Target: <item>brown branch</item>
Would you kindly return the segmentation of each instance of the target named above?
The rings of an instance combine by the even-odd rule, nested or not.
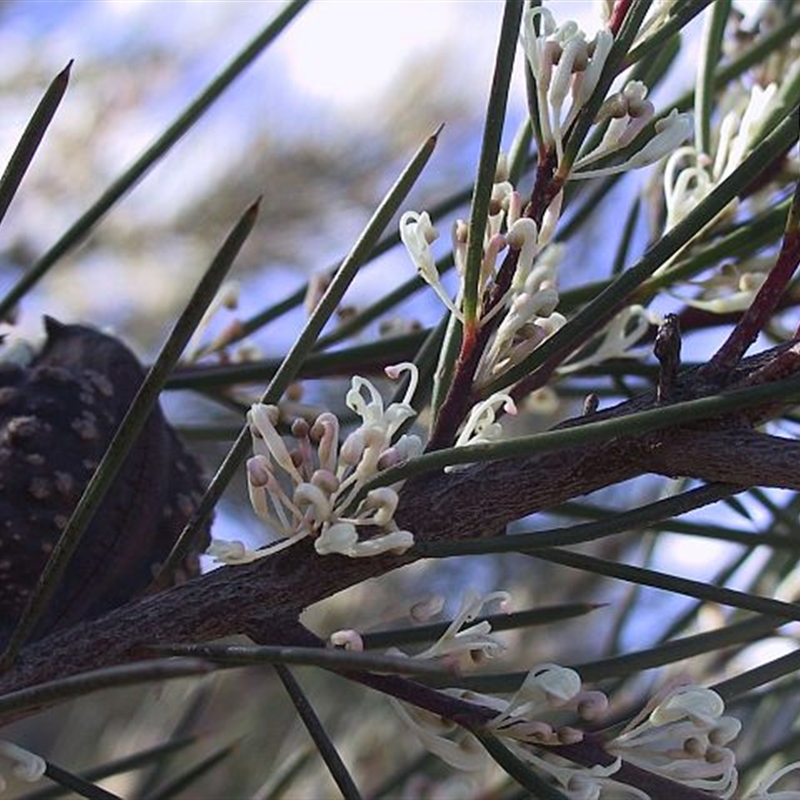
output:
[[[498,535],[509,522],[607,486],[650,472],[742,484],[800,489],[800,444],[752,432],[749,418],[741,414],[733,419],[707,421],[703,426],[688,424],[641,436],[628,436],[520,459],[484,463],[460,471],[430,475],[406,483],[396,517],[399,526],[413,531],[419,542]],[[317,555],[308,540],[266,559],[244,566],[226,567],[164,592],[124,606],[100,618],[58,632],[25,648],[15,666],[0,678],[0,694],[69,675],[150,657],[146,645],[186,641],[201,642],[235,634],[247,634],[264,644],[294,644],[298,632],[297,618],[303,609],[346,588],[417,560],[413,549],[404,555],[359,559]],[[658,405],[654,392],[650,392],[602,412],[563,423],[569,427],[604,418],[619,417]],[[678,377],[675,384],[675,399],[699,398],[715,391],[706,376],[697,368]],[[742,362],[731,374],[729,386],[745,385],[751,376],[775,361],[787,349],[785,345]],[[7,723],[16,713],[11,712],[0,719]]]

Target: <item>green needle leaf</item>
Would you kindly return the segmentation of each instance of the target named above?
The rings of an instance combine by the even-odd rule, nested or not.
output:
[[[323,727],[315,712],[301,688],[289,670],[285,666],[279,664],[275,666],[276,671],[323,759],[345,800],[360,800],[361,795],[350,774]]]
[[[463,306],[465,324],[470,327],[476,323],[478,313],[481,263],[483,256],[484,238],[483,234],[488,216],[508,98],[511,77],[516,51],[523,5],[522,0],[506,0],[489,102],[486,115],[483,137],[469,223],[469,235],[465,273],[463,280],[464,289]]]
[[[0,221],[2,221],[45,134],[65,93],[73,61],[70,61],[51,83],[31,118],[22,135],[18,144],[11,157],[0,181]],[[0,313],[0,318],[9,312]]]

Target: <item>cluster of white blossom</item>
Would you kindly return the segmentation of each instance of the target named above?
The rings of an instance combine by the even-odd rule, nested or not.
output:
[[[502,298],[494,298],[492,308],[478,307],[479,325],[501,314],[476,372],[476,387],[489,384],[527,356],[567,321],[556,309],[559,301],[557,273],[562,248],[552,241],[561,210],[564,190],[558,191],[543,214],[541,226],[521,214],[522,200],[508,180],[504,160],[500,159],[483,240],[478,296],[483,304],[496,277],[501,254],[508,251],[517,253],[511,286]],[[574,20],[558,24],[549,8],[537,7],[524,11],[521,42],[535,81],[537,97],[535,127],[538,131],[540,148],[554,151],[560,164],[563,155],[565,135],[595,91],[614,40],[610,30],[602,28],[590,42]],[[620,90],[604,99],[594,123],[608,125],[596,149],[578,159],[566,178],[594,178],[650,165],[673,152],[692,135],[691,116],[674,111],[655,123],[655,133],[620,164],[599,167],[596,163],[646,138],[643,134],[655,111],[647,96],[647,88],[641,81],[628,81]],[[454,299],[441,282],[431,247],[439,235],[427,212],[408,211],[400,219],[400,236],[421,277],[430,285],[455,317],[463,321],[462,302],[469,224],[463,220],[456,221],[452,235],[454,262],[460,282]],[[608,358],[624,356],[654,320],[641,306],[631,306],[610,323],[593,355],[567,367],[571,371]],[[658,27],[669,7],[652,16],[649,25]]]
[[[480,297],[485,299],[496,275],[499,255],[508,249],[518,251],[509,291],[490,309],[479,308],[479,323],[483,323],[502,313],[502,318],[490,337],[476,370],[475,383],[478,388],[489,384],[526,357],[565,324],[566,318],[556,310],[559,301],[558,272],[563,247],[551,241],[560,209],[557,203],[550,205],[540,232],[534,220],[519,216],[520,202],[519,195],[504,177],[504,165],[501,158],[500,179],[494,186],[492,208],[484,233],[484,250],[481,265]],[[418,272],[455,316],[463,321],[461,302],[463,282],[453,300],[447,292],[436,269],[431,245],[439,237],[428,213],[406,212],[400,219],[400,236]],[[606,327],[591,355],[565,365],[560,371],[569,372],[612,358],[625,357],[630,349],[656,320],[643,306],[634,305],[622,310]],[[463,281],[469,223],[458,219],[453,229],[453,248],[457,273]],[[488,408],[498,408],[504,404],[506,412],[511,411],[510,398],[504,394],[492,395],[482,406],[473,408],[473,422],[482,418]],[[476,427],[468,419],[457,444],[487,441],[492,437],[485,435],[477,440],[471,437]]]
[[[478,291],[479,302],[478,321],[483,324],[514,303],[515,299],[525,292],[536,297],[526,299],[526,319],[545,320],[553,330],[565,322],[560,315],[553,316],[553,310],[558,301],[554,280],[555,264],[549,269],[541,269],[532,274],[536,258],[551,240],[557,219],[557,209],[553,208],[554,213],[546,214],[541,229],[530,219],[521,216],[522,197],[508,180],[505,158],[501,156],[490,202],[490,209],[483,235],[483,254],[480,267]],[[400,236],[420,276],[432,288],[455,317],[464,322],[461,304],[470,231],[468,221],[457,219],[452,232],[453,258],[460,284],[457,296],[452,300],[437,271],[431,246],[440,236],[427,212],[407,211],[401,217],[399,228]],[[490,309],[483,308],[483,303],[497,276],[499,256],[508,248],[518,252],[512,285],[506,295]]]
[[[667,215],[665,230],[669,230],[683,219],[723,180],[736,170],[758,141],[762,123],[770,109],[777,90],[777,84],[773,83],[765,87],[754,85],[748,93],[740,87],[733,89],[734,107],[724,115],[717,131],[714,155],[699,152],[695,146],[687,145],[676,149],[667,160],[664,177],[664,191]],[[732,214],[737,204],[734,200],[719,216]]]
[[[692,685],[674,688],[652,702],[624,731],[604,744],[604,749],[614,759],[609,764],[586,767],[573,762],[546,748],[582,742],[584,734],[575,723],[599,721],[607,711],[608,701],[603,692],[583,690],[580,676],[574,670],[549,663],[532,668],[518,691],[508,700],[464,690],[446,690],[453,695],[499,712],[486,726],[486,730],[496,735],[515,756],[552,780],[553,784],[571,800],[601,800],[605,798],[650,800],[650,794],[615,777],[625,762],[689,788],[712,793],[715,798],[733,798],[739,783],[735,755],[729,746],[742,728],[738,719],[724,714],[724,702],[714,690]],[[402,718],[429,750],[457,769],[481,771],[487,763],[475,736],[436,715],[394,702]],[[800,766],[792,763],[760,782],[751,790],[739,795],[744,800],[800,800],[800,792],[793,790],[772,790],[775,785]]]
[[[374,384],[356,375],[346,396],[346,405],[361,418],[361,424],[339,443],[339,419],[330,412],[321,413],[311,425],[303,420],[296,420],[290,428],[295,447],[290,451],[277,429],[279,409],[275,406],[254,403],[248,414],[254,454],[247,462],[248,485],[251,503],[258,516],[267,522],[271,530],[285,538],[272,546],[255,551],[247,549],[242,543],[213,539],[208,553],[221,562],[229,564],[246,563],[273,553],[309,536],[313,537],[316,551],[321,555],[336,553],[352,557],[370,556],[385,552],[402,553],[413,545],[413,533],[398,528],[394,520],[400,484],[372,489],[360,500],[359,495],[366,482],[382,470],[420,454],[423,447],[418,436],[405,434],[393,441],[400,427],[417,414],[410,403],[417,385],[418,371],[414,364],[404,363],[385,370],[395,380],[406,372],[411,377],[403,400],[386,406]],[[380,534],[364,539],[359,539],[358,526],[371,526],[380,529]]]
[[[542,6],[526,10],[523,18],[522,43],[536,86],[536,124],[542,149],[555,151],[558,165],[562,164],[564,149],[564,135],[595,92],[614,41],[613,35],[607,27],[599,30],[591,42],[575,22],[571,20],[558,24],[550,10]],[[600,158],[611,155],[636,142],[654,113],[653,104],[646,100],[647,88],[641,81],[629,81],[621,90],[606,99],[595,119],[595,124],[609,123],[600,144],[595,150],[579,159],[565,179],[581,179],[605,176],[646,166],[657,162],[689,138],[692,131],[691,116],[674,111],[655,123],[655,134],[622,163],[601,168],[585,169]],[[564,107],[568,94],[570,99],[569,110],[564,115]]]
[[[686,285],[700,291],[693,296],[688,296],[685,292],[672,290],[672,293],[687,305],[703,310],[719,314],[744,311],[751,306],[754,297],[765,281],[769,271],[774,263],[774,257],[757,256],[735,262],[727,262],[706,277],[689,280]]]
[[[741,730],[740,720],[725,714],[724,700],[712,689],[688,684],[668,686],[651,699],[641,712],[614,736],[607,735],[601,744],[609,757],[609,764],[587,767],[571,761],[549,748],[582,742],[585,735],[581,727],[585,722],[597,727],[607,714],[610,702],[603,692],[585,689],[577,671],[554,664],[542,664],[531,669],[517,691],[508,699],[462,689],[446,689],[443,693],[497,712],[485,725],[485,730],[498,737],[515,756],[550,778],[558,790],[573,800],[650,800],[650,795],[636,786],[621,782],[617,774],[625,762],[686,787],[707,792],[724,800],[734,797],[739,781],[735,755],[730,746]],[[500,591],[482,595],[467,589],[455,616],[436,643],[411,658],[442,660],[461,671],[502,653],[506,648],[493,634],[488,620],[475,621],[489,604],[498,603],[502,611],[510,610],[510,594]],[[398,716],[428,750],[456,769],[473,773],[483,772],[489,761],[477,738],[462,727],[438,715],[390,698]],[[754,787],[737,795],[742,800],[800,800],[799,791],[772,788],[800,766],[792,763],[760,781]],[[332,633],[329,644],[351,650],[363,651],[363,639],[354,629]],[[443,599],[435,598],[412,610],[415,621],[425,621],[442,610]],[[407,655],[395,647],[388,653]]]
[[[475,623],[475,619],[484,612],[484,608],[494,603],[498,604],[500,610],[507,613],[510,609],[510,594],[500,591],[482,595],[468,588],[464,593],[458,612],[435,643],[423,651],[410,657],[421,660],[444,659],[451,665],[466,668],[484,659],[494,657],[506,649],[503,643],[491,634],[491,624],[486,620]],[[357,651],[363,651],[363,641],[357,631],[351,630],[340,630],[330,636],[331,645]],[[441,597],[430,598],[425,604],[415,604],[410,615],[416,622],[427,621],[441,611],[444,601]],[[387,654],[398,655],[409,655],[396,648],[391,648]]]
[[[557,285],[558,247],[553,244],[545,250],[553,235],[558,209],[551,205],[552,213],[546,214],[540,231],[534,220],[521,216],[521,198],[506,178],[504,159],[501,159],[483,239],[484,244],[480,272],[478,321],[481,326],[500,313],[502,318],[492,335],[477,370],[476,384],[488,383],[523,358],[565,323],[565,318],[555,310],[559,300]],[[463,321],[461,306],[469,226],[465,220],[457,220],[454,226],[452,240],[455,265],[460,281],[456,299],[451,299],[437,272],[431,245],[439,237],[427,212],[419,213],[410,211],[403,214],[400,221],[400,236],[418,272],[455,316]],[[516,251],[516,262],[510,288],[490,309],[482,307],[497,276],[499,255],[507,250]],[[508,401],[490,397],[493,406]],[[475,428],[468,423],[464,430]]]

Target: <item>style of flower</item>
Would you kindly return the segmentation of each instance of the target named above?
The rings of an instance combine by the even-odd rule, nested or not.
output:
[[[606,745],[606,750],[625,761],[689,787],[713,793],[722,798],[733,797],[738,781],[734,752],[726,746],[739,734],[742,725],[737,719],[724,715],[725,707],[722,699],[714,690],[692,685],[672,689],[663,696],[657,698],[618,736]]]
[[[230,564],[245,563],[274,553],[307,537],[313,537],[316,551],[322,555],[333,553],[354,557],[371,556],[386,552],[402,553],[414,544],[413,533],[398,528],[393,518],[398,504],[400,483],[371,490],[360,500],[360,493],[366,482],[388,467],[418,455],[423,448],[417,435],[404,435],[393,441],[402,424],[417,414],[410,404],[418,382],[418,371],[412,363],[404,363],[385,370],[388,376],[396,380],[404,373],[409,373],[409,385],[402,400],[385,407],[379,392],[368,380],[355,375],[346,396],[346,405],[361,418],[361,424],[339,444],[339,419],[330,412],[321,413],[312,425],[297,419],[290,429],[296,445],[291,452],[276,428],[280,410],[275,406],[255,403],[248,412],[254,455],[247,462],[248,489],[253,510],[283,539],[270,547],[255,551],[249,550],[240,543],[213,540],[208,552],[218,560]],[[375,526],[382,532],[370,538],[360,539],[358,526]]]
[[[667,215],[664,230],[670,230],[689,214],[711,191],[740,165],[759,139],[760,129],[770,109],[778,87],[774,83],[764,88],[755,84],[747,97],[744,108],[733,109],[724,116],[717,135],[716,153],[713,158],[691,146],[678,147],[667,160],[664,176],[664,192]],[[735,201],[720,212],[720,216],[733,213],[736,207]]]
[[[800,800],[800,790],[778,790],[772,791],[772,787],[779,782],[790,773],[800,771],[800,762],[793,762],[780,769],[774,774],[764,779],[757,784],[754,789],[745,795],[744,800]]]
[[[525,11],[522,24],[522,45],[536,84],[537,116],[534,126],[541,134],[540,144],[546,151],[554,147],[559,161],[563,159],[563,135],[595,90],[613,43],[613,35],[606,29],[599,31],[592,42],[588,42],[584,33],[573,20],[558,24],[547,8],[537,7]],[[570,106],[565,116],[563,110],[568,94],[570,98]]]
[[[558,368],[558,374],[567,374],[610,359],[617,358],[636,357],[630,350],[647,332],[651,326],[660,323],[657,315],[640,305],[632,305],[625,308],[611,319],[600,335],[599,342],[593,351],[587,356],[569,361]]]
[[[44,774],[47,766],[45,760],[39,756],[11,742],[4,740],[0,740],[0,761],[11,761],[11,772],[17,779],[31,783],[38,781]],[[0,792],[4,791],[7,785],[2,776],[2,770],[0,770]]]
[[[459,610],[442,635],[432,646],[414,656],[415,659],[456,658],[461,665],[470,664],[486,658],[492,658],[506,649],[503,643],[491,634],[491,625],[486,619],[472,625],[474,621],[483,611],[484,607],[497,602],[501,610],[508,611],[510,603],[510,594],[500,591],[482,595],[468,588],[463,595]]]
[[[750,307],[754,298],[766,279],[773,261],[762,256],[733,264],[724,264],[717,272],[706,278],[686,282],[688,286],[700,288],[700,292],[694,296],[688,296],[683,292],[672,293],[687,305],[713,313],[719,314],[743,311]]]

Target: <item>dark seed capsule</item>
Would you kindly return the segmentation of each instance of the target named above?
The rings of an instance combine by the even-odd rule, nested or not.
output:
[[[116,431],[145,375],[134,355],[120,341],[85,326],[66,325],[46,317],[47,343],[27,366],[0,365],[0,646],[4,644],[81,494]],[[151,415],[80,544],[47,612],[36,630],[36,637],[104,613],[133,599],[147,587],[158,564],[164,560],[195,507],[193,500],[204,487],[199,464],[184,448],[158,408]],[[175,579],[197,573],[196,555]],[[208,534],[205,530],[196,546],[200,551],[207,545]]]

